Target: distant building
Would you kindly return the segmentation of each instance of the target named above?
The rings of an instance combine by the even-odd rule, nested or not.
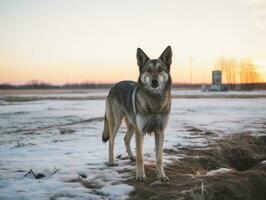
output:
[[[218,86],[222,85],[222,71],[218,70],[214,70],[216,71],[212,71],[212,85],[220,85]]]
[[[225,91],[227,90],[226,86],[222,84],[222,71],[220,70],[214,70],[216,71],[212,71],[212,84],[209,90],[212,91]]]

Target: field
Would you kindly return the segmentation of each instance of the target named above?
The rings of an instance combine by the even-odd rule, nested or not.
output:
[[[159,189],[168,187],[176,190],[176,194],[169,194],[169,198],[186,199],[186,190],[195,191],[189,194],[195,199],[196,193],[201,187],[199,177],[203,177],[218,173],[232,173],[239,169],[231,163],[225,163],[212,168],[206,168],[198,174],[194,174],[198,181],[188,184],[186,188],[182,186],[180,190],[175,189],[181,182],[176,182],[177,174],[187,174],[183,167],[171,174],[171,168],[185,163],[193,167],[193,163],[183,159],[197,157],[196,151],[200,150],[199,155],[205,155],[208,150],[228,138],[239,138],[243,135],[258,138],[266,134],[266,91],[215,93],[202,93],[198,91],[173,91],[174,98],[172,102],[172,109],[164,144],[164,157],[167,170],[171,179],[169,183],[159,183],[155,181],[154,162],[154,138],[149,135],[145,136],[144,147],[144,158],[147,169],[148,182],[139,184],[134,181],[134,164],[126,156],[123,138],[126,130],[123,123],[116,140],[115,149],[117,157],[117,166],[109,167],[106,162],[108,158],[108,144],[104,144],[101,140],[105,104],[104,100],[107,94],[107,90],[83,90],[75,92],[71,91],[23,91],[0,91],[0,199],[6,200],[13,199],[106,199],[147,198],[160,199],[156,193],[154,197],[148,193],[150,188],[157,184]],[[256,151],[257,160],[256,164],[265,165],[266,156]],[[189,188],[193,186],[198,184],[199,188]],[[143,192],[136,195],[136,189]],[[190,170],[190,175],[197,171]],[[132,146],[136,147],[132,139]],[[161,197],[167,198],[167,194]]]

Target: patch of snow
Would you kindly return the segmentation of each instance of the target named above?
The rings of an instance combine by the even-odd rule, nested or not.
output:
[[[266,164],[266,160],[262,161],[261,160],[261,164]]]
[[[207,172],[206,176],[213,176],[218,174],[222,174],[234,171],[232,169],[224,168],[220,168],[216,170],[212,170],[208,172]]]
[[[122,184],[118,185],[113,185],[107,186],[105,187],[100,189],[99,192],[103,193],[105,195],[109,196],[111,200],[112,199],[125,199],[129,196],[127,196],[130,192],[134,190],[134,187],[133,187],[125,184]]]

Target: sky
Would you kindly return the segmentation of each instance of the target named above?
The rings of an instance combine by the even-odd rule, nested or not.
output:
[[[192,83],[207,83],[211,81],[211,70],[216,68],[215,64],[220,57],[237,58],[235,59],[250,58],[258,65],[258,71],[266,82],[266,0],[176,0],[146,1],[136,0],[132,1],[126,0],[93,0],[0,0],[0,83],[22,84],[31,80],[38,80],[56,84],[91,81],[96,82],[117,82],[121,80],[137,80],[139,71],[136,61],[136,50],[139,46],[151,58],[158,58],[167,45],[171,45],[173,52],[173,63],[171,67],[171,73],[174,82],[184,82],[191,83],[190,66],[192,62]]]

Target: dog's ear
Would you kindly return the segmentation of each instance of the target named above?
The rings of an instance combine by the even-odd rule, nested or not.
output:
[[[136,54],[137,59],[137,63],[140,69],[141,68],[142,68],[149,59],[149,58],[144,52],[142,49],[138,48],[137,51],[137,56]]]
[[[172,51],[171,46],[168,46],[164,51],[159,58],[161,60],[162,60],[169,68],[172,62]]]

